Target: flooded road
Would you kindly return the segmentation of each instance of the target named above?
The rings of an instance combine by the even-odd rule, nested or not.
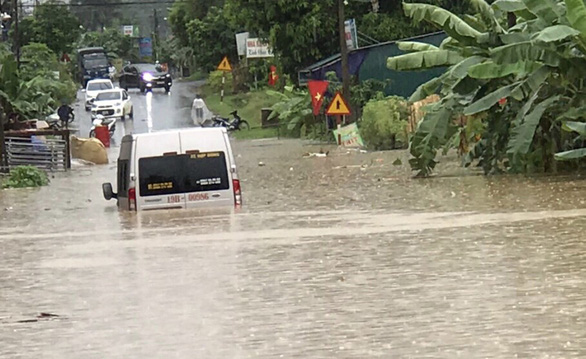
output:
[[[245,204],[239,213],[167,211],[134,214],[117,212],[114,202],[103,201],[100,183],[115,180],[116,147],[110,150],[110,166],[78,166],[66,174],[56,174],[48,188],[0,191],[0,358],[586,358],[586,180],[582,177],[483,177],[460,169],[452,162],[443,163],[437,172],[458,175],[421,180],[411,179],[404,152],[363,153],[292,140],[234,141]],[[152,120],[152,130],[188,126],[189,86],[165,98],[155,98],[149,115],[144,96],[140,111]],[[136,117],[133,132],[147,132],[149,123]],[[321,150],[330,151],[327,158],[303,156]],[[399,157],[404,165],[392,165]]]

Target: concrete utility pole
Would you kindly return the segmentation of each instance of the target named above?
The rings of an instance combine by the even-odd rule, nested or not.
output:
[[[343,92],[342,94],[347,103],[349,103],[350,97],[350,74],[349,69],[348,50],[346,41],[345,24],[345,8],[344,0],[338,0],[339,31],[341,55],[341,63],[343,86]]]
[[[20,68],[20,47],[19,24],[19,15],[18,0],[13,0],[13,7],[12,5],[14,17],[13,18],[13,24],[14,28],[13,32],[14,36],[14,49],[16,57],[17,63],[17,67]]]
[[[154,23],[154,27],[152,43],[154,59],[158,61],[158,54],[157,50],[158,42],[158,26],[157,9],[153,9]]]

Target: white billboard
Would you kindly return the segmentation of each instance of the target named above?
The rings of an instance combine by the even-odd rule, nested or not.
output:
[[[247,32],[242,32],[244,33],[239,33],[234,36],[236,36],[236,40],[238,55],[241,56],[245,56],[246,54],[246,41],[249,37],[249,33]]]
[[[258,38],[248,38],[246,41],[246,58],[262,58],[275,57],[269,44],[264,42]]]

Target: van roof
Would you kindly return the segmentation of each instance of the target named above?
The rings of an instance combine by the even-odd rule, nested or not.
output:
[[[210,127],[204,128],[198,127],[200,128],[181,129],[167,130],[158,131],[149,133],[135,134],[132,135],[134,139],[145,137],[157,137],[159,134],[164,133],[168,134],[169,133],[179,133],[183,134],[198,133],[225,133],[227,132],[226,128],[222,127]]]

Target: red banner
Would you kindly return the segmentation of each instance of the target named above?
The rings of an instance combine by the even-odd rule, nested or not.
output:
[[[275,86],[275,83],[276,85],[278,79],[277,70],[276,66],[272,65],[273,66],[270,66],[269,80],[268,82],[270,86]]]
[[[311,80],[307,82],[312,101],[313,111],[314,115],[318,115],[322,106],[324,99],[325,93],[328,87],[328,81],[317,81]]]

